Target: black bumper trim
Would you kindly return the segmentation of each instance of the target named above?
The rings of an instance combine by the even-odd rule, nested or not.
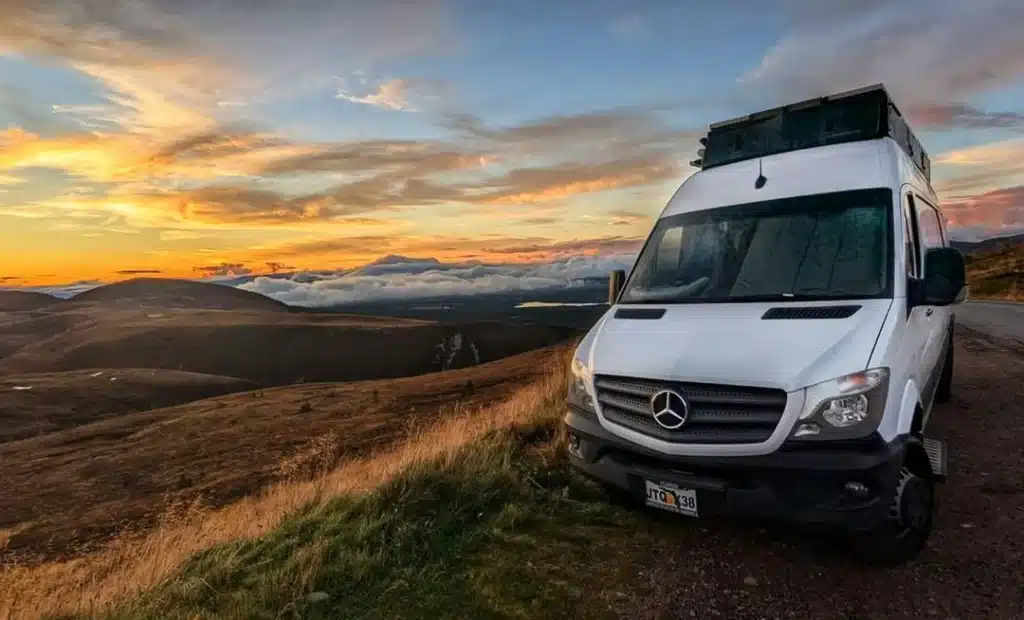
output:
[[[862,441],[837,443],[815,447],[804,444],[791,448],[785,447],[766,455],[726,457],[671,456],[655,451],[613,435],[603,428],[594,415],[571,409],[565,418],[569,431],[579,439],[578,449],[570,450],[570,459],[573,465],[598,481],[629,491],[638,497],[644,496],[644,480],[666,482],[697,490],[700,515],[719,514],[757,517],[858,529],[870,528],[886,519],[903,459],[907,437],[887,443],[876,435]],[[855,497],[843,488],[847,482],[860,482],[868,488],[868,494]]]

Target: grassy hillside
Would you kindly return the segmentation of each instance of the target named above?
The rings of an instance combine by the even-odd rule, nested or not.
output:
[[[543,486],[568,472],[540,474],[544,463],[559,456],[559,441],[550,442],[565,397],[564,351],[546,362],[534,359],[531,365],[541,376],[483,414],[475,412],[444,417],[416,428],[408,441],[382,446],[374,453],[351,458],[329,472],[283,481],[215,512],[177,513],[140,538],[131,538],[76,560],[7,568],[0,573],[0,618],[38,617],[42,614],[82,614],[103,609],[164,582],[165,588],[116,611],[134,616],[189,617],[196,613],[206,616],[216,609],[231,617],[262,617],[270,598],[295,600],[299,611],[331,544],[323,536],[351,536],[336,568],[357,577],[358,604],[366,609],[388,584],[396,588],[389,604],[392,611],[409,602],[405,595],[428,588],[440,596],[461,575],[452,560],[501,531],[508,549],[539,550],[552,555],[532,567],[513,562],[492,564],[490,577],[481,584],[497,607],[512,603],[501,599],[516,595],[524,612],[533,606],[550,604],[546,599],[531,601],[535,594],[565,598],[564,575],[558,548],[521,527],[536,519],[556,519],[582,527],[581,517],[591,518],[595,528],[613,527],[617,522],[606,509],[580,504],[577,513],[563,513],[576,504],[571,492]],[[248,571],[274,557],[285,563],[266,577],[269,590],[246,603],[247,592],[233,592],[224,600],[180,601],[180,610],[160,609],[172,598],[195,596],[191,584],[209,580],[206,574],[190,577],[192,570],[222,572],[210,564],[234,556],[231,566]],[[528,579],[534,570],[551,578],[550,589],[519,590],[507,579],[515,572]],[[563,550],[573,554],[581,567],[596,556],[586,545],[573,548],[571,531]],[[405,570],[406,584],[400,579],[380,579],[382,572],[414,559]],[[311,534],[327,528],[310,539],[316,549],[303,550],[307,542],[293,538],[300,531]],[[240,575],[229,579],[245,591],[257,585]],[[274,533],[280,525],[297,528],[279,540]],[[438,600],[427,598],[426,609],[437,611]],[[268,545],[253,537],[272,536]],[[431,565],[425,572],[418,564],[424,560]],[[486,554],[477,559],[486,568]],[[514,497],[517,506],[505,506]]]
[[[137,530],[149,528],[170,503],[185,504],[200,500],[205,506],[222,506],[290,476],[311,474],[311,468],[333,466],[338,459],[351,459],[385,449],[445,417],[491,405],[542,376],[557,348],[536,351],[467,369],[387,381],[309,384],[235,393],[152,411],[125,412],[115,416],[109,408],[93,414],[98,421],[72,426],[55,410],[49,413],[53,432],[0,444],[4,501],[0,503],[0,530],[10,530],[5,546],[0,544],[0,560],[16,557],[32,562],[80,554],[127,527]],[[153,391],[156,377],[124,377],[123,386],[106,393],[96,386],[98,402],[131,401],[135,391]],[[89,390],[91,382],[108,380],[88,374],[65,387],[72,392]],[[196,389],[232,388],[201,376],[191,378]],[[43,400],[55,377],[46,375],[32,377]],[[30,421],[18,419],[9,432],[23,432]],[[188,377],[166,377],[180,384]],[[13,393],[27,399],[33,391]]]
[[[59,431],[129,413],[174,405],[212,396],[255,388],[251,382],[234,378],[166,370],[100,369],[69,372],[0,376],[0,443]]]
[[[987,299],[1024,300],[1024,241],[995,247],[965,254],[971,298]]]
[[[0,312],[15,311],[27,311],[50,307],[62,302],[62,300],[47,294],[28,291],[6,291],[0,290]]]
[[[628,514],[601,503],[595,489],[569,473],[552,440],[558,433],[549,421],[501,430],[442,458],[409,468],[370,494],[343,496],[286,519],[279,528],[259,539],[220,546],[192,558],[172,581],[113,611],[111,618],[271,617],[280,610],[301,618],[524,618],[547,617],[586,618],[613,617],[616,600],[623,590],[641,591],[645,588],[633,561],[654,539]],[[309,595],[330,592],[324,601]]]

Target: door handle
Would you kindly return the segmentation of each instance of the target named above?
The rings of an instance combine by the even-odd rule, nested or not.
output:
[[[931,316],[933,313],[933,309],[931,308],[927,308],[925,312],[926,317],[927,316]]]

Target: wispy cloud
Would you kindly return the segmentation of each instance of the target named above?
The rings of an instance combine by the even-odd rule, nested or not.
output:
[[[418,98],[422,100],[436,100],[440,98],[444,89],[440,83],[430,80],[407,78],[393,78],[382,82],[369,92],[362,94],[357,94],[351,91],[347,85],[343,85],[337,92],[336,97],[352,103],[364,104],[399,111],[416,111],[419,106],[414,104],[414,99]]]
[[[397,235],[370,235],[331,237],[268,245],[237,254],[237,262],[248,266],[261,265],[268,261],[291,262],[339,267],[369,262],[388,254],[406,254],[437,257],[450,262],[482,261],[487,262],[543,262],[581,256],[597,256],[617,254],[631,254],[638,251],[643,240],[641,235],[623,235],[563,240],[540,236],[517,236],[494,234],[476,237]]]
[[[164,271],[156,269],[123,269],[115,272],[120,275],[152,275],[164,273],[162,272]]]
[[[997,235],[1024,230],[1024,185],[990,191],[979,195],[943,203],[943,210],[951,226],[978,231],[983,231],[989,235]]]
[[[1000,128],[1024,128],[1024,114],[1013,112],[989,112],[970,105],[959,103],[951,103],[943,104],[934,103],[913,105],[907,110],[913,124],[928,128],[937,128],[952,129],[956,128],[973,129]]]
[[[1024,4],[1016,0],[980,0],[965,3],[959,0],[911,0],[895,3],[882,0],[823,2],[816,0],[788,0],[790,33],[769,51],[757,68],[744,76],[744,83],[753,89],[771,94],[778,100],[817,96],[883,81],[904,106],[959,103],[976,94],[1007,85],[1018,77],[1024,65],[1024,38],[1020,37],[1019,24],[1024,22]]]
[[[201,273],[203,277],[214,277],[250,275],[253,271],[240,263],[217,263],[219,264],[197,266],[193,267],[193,271]]]
[[[653,111],[633,109],[554,117],[496,129],[468,117],[458,118],[449,140],[374,140],[327,143],[297,142],[268,134],[236,129],[207,129],[160,141],[142,140],[131,134],[100,136],[82,133],[46,139],[18,129],[0,135],[0,170],[48,166],[98,183],[119,183],[102,194],[70,195],[46,201],[41,206],[67,211],[116,213],[145,225],[173,228],[190,222],[205,225],[265,225],[284,222],[308,222],[440,204],[491,205],[533,204],[561,200],[579,195],[662,182],[680,175],[681,132],[665,125]],[[313,192],[285,193],[255,180],[306,173],[332,173],[344,179]],[[544,162],[548,165],[515,166],[527,162]],[[181,180],[189,180],[192,187],[182,188]]]
[[[995,190],[1000,188],[1024,183],[1024,167],[1020,166],[1024,158],[1024,139],[1008,140],[955,150],[938,155],[934,162],[936,174],[941,173],[941,177],[937,177],[936,184],[937,191],[946,199],[958,199]]]
[[[310,0],[298,6],[258,0],[242,3],[231,0],[194,1],[162,0],[56,1],[42,4],[15,0],[1,0],[0,9],[5,18],[0,26],[0,51],[61,60],[108,86],[107,104],[77,111],[79,117],[115,125],[132,132],[158,133],[171,129],[208,127],[216,123],[219,102],[245,100],[249,95],[278,89],[288,92],[315,75],[330,76],[337,58],[348,58],[364,64],[387,58],[446,48],[455,38],[448,23],[448,15],[440,0],[363,2],[353,1]],[[301,32],[301,42],[294,39],[295,32]]]

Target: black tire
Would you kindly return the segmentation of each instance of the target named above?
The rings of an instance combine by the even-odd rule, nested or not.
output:
[[[914,560],[924,548],[933,528],[936,506],[936,484],[926,457],[921,449],[912,453],[907,452],[909,457],[901,469],[896,491],[889,509],[889,519],[874,530],[853,534],[850,540],[854,553],[865,563],[876,566],[897,566]]]
[[[951,338],[945,350],[945,358],[942,371],[936,391],[935,400],[938,403],[949,403],[952,397],[952,383],[954,368],[954,351]]]

